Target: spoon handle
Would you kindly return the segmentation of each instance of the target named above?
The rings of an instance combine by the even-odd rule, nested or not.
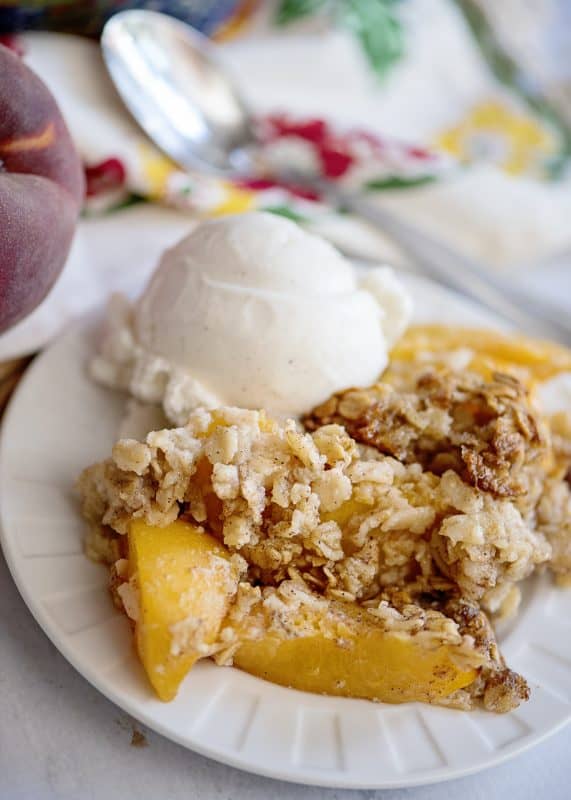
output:
[[[466,295],[500,316],[523,332],[540,337],[554,339],[571,347],[571,322],[564,312],[514,286],[503,279],[491,274],[491,269],[484,266],[396,217],[390,212],[373,204],[363,195],[342,189],[330,182],[320,182],[319,187],[326,195],[337,203],[365,219],[391,238],[420,270],[432,278]]]

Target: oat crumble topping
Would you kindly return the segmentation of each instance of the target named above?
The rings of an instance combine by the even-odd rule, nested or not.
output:
[[[143,519],[151,525],[164,526],[180,517],[207,527],[240,559],[244,572],[229,617],[210,653],[219,664],[230,664],[236,648],[236,631],[250,613],[252,638],[277,625],[290,636],[300,635],[300,615],[291,612],[320,603],[325,615],[352,602],[387,630],[417,638],[428,646],[454,645],[455,658],[480,667],[476,682],[442,701],[461,709],[478,703],[493,711],[509,711],[530,694],[524,679],[505,667],[486,614],[513,614],[519,602],[519,582],[545,563],[564,581],[571,572],[571,489],[566,479],[571,461],[571,425],[559,418],[552,422],[553,437],[522,385],[510,376],[495,375],[489,383],[473,373],[431,370],[418,374],[406,391],[381,383],[366,389],[338,393],[306,418],[306,432],[292,421],[281,424],[268,420],[263,412],[232,408],[194,411],[185,427],[151,432],[143,443],[124,439],[115,445],[111,458],[84,471],[79,482],[84,514],[91,526],[86,547],[90,556],[114,565],[115,594],[133,619],[137,613],[132,590],[121,579],[122,542],[132,519]]]

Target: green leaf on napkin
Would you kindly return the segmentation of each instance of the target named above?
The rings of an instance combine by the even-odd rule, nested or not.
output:
[[[282,0],[278,9],[276,20],[279,25],[286,25],[311,14],[318,10],[326,4],[327,0]]]
[[[306,217],[300,214],[288,206],[282,205],[278,205],[274,206],[269,206],[265,207],[261,210],[286,218],[297,223],[304,223],[308,221]]]
[[[402,0],[344,0],[338,4],[342,23],[348,28],[353,31],[360,41],[366,56],[372,68],[378,75],[383,76],[390,67],[402,56],[404,48],[403,28],[395,9]]]
[[[431,175],[425,175],[423,176],[406,178],[406,177],[393,176],[381,179],[376,179],[366,182],[365,188],[369,190],[379,190],[400,189],[418,187],[435,181],[437,176]]]
[[[277,24],[286,25],[325,9],[338,24],[351,30],[359,40],[369,64],[378,75],[382,76],[403,54],[403,29],[398,15],[395,9],[403,0],[280,0],[276,18]]]

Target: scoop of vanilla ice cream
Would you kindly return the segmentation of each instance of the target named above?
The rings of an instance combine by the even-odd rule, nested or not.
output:
[[[331,393],[350,386],[365,386],[375,381],[387,364],[389,347],[403,333],[411,314],[411,299],[389,268],[373,268],[360,280],[355,269],[328,242],[310,234],[291,221],[272,214],[256,212],[205,222],[165,255],[134,310],[116,305],[115,320],[92,370],[105,383],[126,388],[140,400],[162,403],[168,418],[180,425],[195,406],[231,405],[264,409],[279,416],[298,416],[325,400]]]

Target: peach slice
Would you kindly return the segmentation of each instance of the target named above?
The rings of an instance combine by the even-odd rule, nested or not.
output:
[[[234,655],[234,664],[241,669],[275,683],[307,692],[367,699],[391,703],[411,701],[437,701],[472,683],[482,662],[481,656],[474,651],[472,662],[454,657],[454,647],[450,645],[431,648],[413,636],[384,631],[371,614],[348,603],[332,601],[326,613],[309,605],[300,610],[302,632],[293,636],[281,629],[269,630],[262,638],[244,642]]]
[[[389,702],[402,702],[410,700],[434,701],[470,684],[475,678],[482,659],[479,653],[459,655],[454,645],[429,647],[420,639],[410,635],[386,632],[370,612],[347,603],[321,600],[292,609],[289,630],[274,627],[260,600],[238,626],[237,634],[241,643],[234,656],[234,665],[245,671],[279,684],[316,693],[374,699]],[[138,586],[140,606],[135,635],[138,654],[152,685],[160,699],[167,701],[174,698],[181,682],[197,660],[209,655],[230,610],[239,579],[228,550],[214,538],[195,526],[180,520],[164,528],[153,527],[139,521],[132,522],[129,533],[129,556],[130,570]]]
[[[139,589],[139,612],[135,633],[138,654],[152,685],[160,699],[166,701],[174,698],[182,680],[197,660],[209,654],[209,648],[215,641],[238,584],[237,570],[231,562],[229,552],[211,536],[195,526],[179,520],[163,528],[152,527],[141,521],[132,521],[129,533],[129,564]]]
[[[391,352],[391,361],[417,362],[419,353],[444,353],[459,349],[466,349],[473,352],[469,367],[487,378],[495,371],[514,372],[531,386],[535,383],[547,380],[562,372],[571,371],[571,350],[553,342],[543,341],[520,335],[508,335],[497,331],[434,324],[430,325],[411,326]],[[391,365],[382,380],[391,379]]]

